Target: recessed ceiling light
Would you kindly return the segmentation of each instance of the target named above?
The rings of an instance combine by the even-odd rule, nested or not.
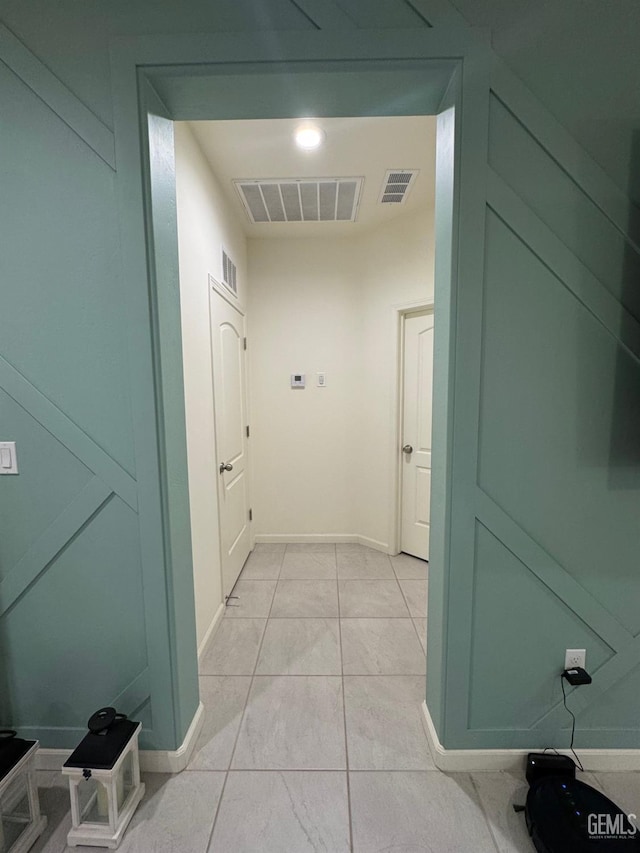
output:
[[[297,128],[295,132],[294,137],[297,146],[303,150],[315,150],[321,145],[325,138],[325,134],[323,130],[317,126],[312,124],[305,124]]]

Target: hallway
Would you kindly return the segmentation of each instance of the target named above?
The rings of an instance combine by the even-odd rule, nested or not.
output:
[[[434,767],[423,731],[420,706],[424,693],[427,564],[403,554],[393,558],[358,545],[258,545],[247,562],[220,625],[201,658],[200,693],[206,712],[203,728],[188,769],[180,775],[144,774],[148,791],[119,849],[125,853],[263,853],[414,851],[441,853],[526,853],[532,849],[521,815],[514,814],[510,803],[524,801],[524,778],[510,773],[443,774]],[[67,788],[58,773],[39,773],[41,804],[50,824],[34,851],[64,853],[69,825]],[[640,773],[581,775],[632,812],[640,792]]]

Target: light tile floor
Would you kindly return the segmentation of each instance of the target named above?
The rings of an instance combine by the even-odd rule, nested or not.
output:
[[[425,687],[427,564],[403,554],[392,558],[358,545],[258,545],[246,564],[221,624],[201,659],[200,690],[206,718],[188,770],[177,776],[146,774],[147,792],[119,849],[125,853],[263,853],[428,851],[437,853],[533,853],[522,816],[512,811],[513,802],[523,802],[527,790],[522,777],[510,773],[444,774],[435,768],[428,750],[419,714]],[[41,805],[50,822],[34,853],[64,853],[69,823],[67,786],[59,773],[39,773]],[[629,811],[640,812],[640,773],[583,775]]]

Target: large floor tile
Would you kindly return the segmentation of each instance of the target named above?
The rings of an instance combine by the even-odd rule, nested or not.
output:
[[[435,768],[428,747],[421,718],[421,705],[425,696],[425,678],[421,676],[345,676],[344,687],[349,765],[351,770],[423,770]]]
[[[281,579],[278,583],[271,613],[271,617],[338,617],[338,602],[337,585],[335,580],[297,580]]]
[[[360,618],[341,620],[343,659],[343,670],[345,675],[424,675],[426,666],[425,656],[411,619]]]
[[[413,621],[419,636],[420,641],[426,653],[426,640],[427,622],[426,618],[414,618]]]
[[[278,579],[285,551],[285,545],[264,543],[261,543],[256,545],[253,551],[249,556],[243,568],[241,575],[241,579]]]
[[[595,774],[595,783],[590,779],[580,776],[585,782],[601,789],[605,795],[611,799],[623,810],[627,813],[632,813],[640,817],[640,772],[621,772],[609,773],[603,772]],[[640,826],[640,820],[635,820],[635,824]]]
[[[283,556],[287,547],[286,543],[259,542],[254,545],[253,554],[276,554]]]
[[[342,685],[340,677],[324,676],[255,676],[232,763],[233,769],[300,769],[331,770],[344,769],[346,765],[344,734]]]
[[[427,579],[429,562],[419,559],[405,553],[401,553],[390,558],[395,573],[398,579]]]
[[[499,853],[531,853],[533,846],[527,831],[524,814],[514,812],[513,804],[525,804],[528,787],[524,775],[524,766],[522,773],[502,772],[479,772],[471,774],[473,782],[477,790]],[[577,778],[599,790],[604,790],[594,774],[578,772]]]
[[[342,675],[338,619],[320,618],[271,618],[268,623],[264,638],[256,671],[259,675]]]
[[[267,619],[235,618],[237,619],[221,620],[216,632],[200,659],[199,670],[201,675],[252,675],[254,670],[262,637]]]
[[[226,770],[229,766],[244,707],[251,683],[251,678],[247,676],[205,676],[200,678],[200,698],[203,703],[205,711],[204,723],[195,747],[188,770]]]
[[[203,772],[193,772],[174,775],[156,774],[147,774],[144,779],[146,787],[145,797],[136,812],[119,848],[119,853],[206,853],[213,824],[225,777],[225,773]],[[65,849],[65,853],[96,853],[100,848],[80,846]]]
[[[394,578],[394,574],[389,557],[385,554],[379,551],[356,544],[338,544],[336,548],[337,570],[338,578],[355,579],[373,579]]]
[[[335,543],[329,542],[320,542],[316,543],[290,543],[286,544],[286,552],[291,553],[320,553],[335,554],[336,548]]]
[[[466,775],[448,776],[439,772],[350,772],[350,786],[353,829],[353,848],[356,853],[372,853],[376,851],[410,853],[429,851],[440,853],[495,853],[496,849],[470,778]]]
[[[273,580],[239,580],[232,591],[232,595],[225,609],[225,617],[268,617],[277,581]]]
[[[38,779],[38,791],[41,813],[47,816],[47,825],[43,834],[30,849],[30,853],[62,853],[66,848],[67,835],[71,827],[69,787],[68,779],[60,773],[56,773],[53,779],[48,778],[44,785]]]
[[[415,617],[426,618],[427,612],[427,581],[417,580],[401,580],[399,583],[408,605],[411,616]]]
[[[361,617],[403,617],[409,616],[404,598],[395,579],[387,580],[339,580],[340,612],[341,616],[346,618]]]
[[[349,849],[349,821],[347,805],[346,774],[339,772],[270,772],[232,771],[228,778],[210,848],[211,853],[303,853],[307,851],[325,851],[329,853],[346,853]]]
[[[55,784],[59,780],[60,774],[58,771],[48,770],[36,770],[35,775],[37,787],[43,789],[48,788]]]
[[[329,579],[337,577],[335,545],[317,544],[300,544],[298,545],[288,545],[284,557],[280,577],[292,579]]]
[[[525,804],[528,787],[523,774],[501,772],[493,773],[476,773],[471,775],[491,828],[499,853],[531,853],[532,844],[526,828],[524,813],[516,813],[513,808],[514,804]]]

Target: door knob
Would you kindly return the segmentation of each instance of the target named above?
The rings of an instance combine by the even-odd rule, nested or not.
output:
[[[220,463],[219,470],[219,471],[221,475],[224,471],[232,471],[233,469],[233,465],[229,463]]]
[[[409,455],[413,453],[413,447],[409,444],[407,444],[403,446],[402,451],[407,455]]]

